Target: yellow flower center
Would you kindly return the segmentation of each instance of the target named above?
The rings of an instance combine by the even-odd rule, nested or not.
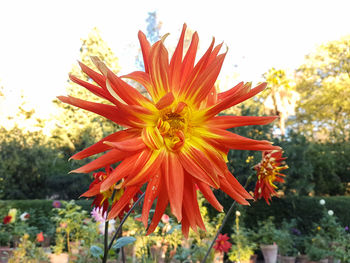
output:
[[[178,151],[184,145],[185,139],[188,135],[189,131],[189,110],[187,106],[184,102],[179,102],[159,110],[159,117],[157,121],[153,123],[152,127],[146,127],[143,131],[142,137],[146,145],[150,148],[156,150],[161,148],[165,146],[167,150],[172,151]]]

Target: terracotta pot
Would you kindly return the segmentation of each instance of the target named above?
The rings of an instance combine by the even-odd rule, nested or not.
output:
[[[308,259],[307,255],[298,255],[296,259],[296,263],[308,263]]]
[[[262,252],[264,258],[264,262],[267,263],[276,263],[277,261],[277,257],[278,247],[275,243],[275,245],[260,245],[260,248]]]
[[[5,247],[0,247],[0,263],[7,263],[9,258],[12,254],[13,249],[7,246]]]
[[[48,255],[50,259],[50,262],[53,263],[68,263],[69,259],[69,257],[67,253],[64,253],[60,254],[50,254]]]
[[[296,257],[285,256],[281,256],[281,263],[295,263],[296,259]]]

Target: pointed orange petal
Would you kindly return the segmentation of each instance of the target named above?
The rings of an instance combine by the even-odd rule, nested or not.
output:
[[[183,60],[181,71],[181,77],[182,75],[181,81],[180,90],[180,94],[183,89],[183,87],[188,78],[189,75],[193,69],[195,61],[199,40],[197,32],[195,32],[192,37],[191,43],[185,56]]]
[[[240,194],[240,195],[246,199],[253,199],[252,197],[238,181],[231,172],[227,169],[226,171],[225,178],[230,185],[232,187],[237,190]]]
[[[156,102],[168,92],[169,92],[169,81],[168,76],[169,72],[168,52],[164,46],[162,41],[158,41],[152,46],[150,54],[150,76],[153,86],[155,96],[154,101]]]
[[[183,168],[176,154],[170,153],[166,156],[166,160],[163,161],[162,170],[163,175],[165,179],[165,182],[169,196],[170,205],[172,213],[177,219],[179,223],[182,219],[182,203],[183,199],[184,181],[184,175]]]
[[[70,74],[69,76],[70,80],[79,85],[84,87],[90,91],[97,96],[104,98],[112,102],[114,101],[114,98],[105,90],[99,87],[88,82],[82,80]]]
[[[231,149],[244,150],[256,150],[260,151],[269,150],[278,150],[281,148],[278,146],[273,146],[271,142],[263,140],[262,141],[250,139],[230,132],[225,130],[213,128],[209,128],[210,132],[219,136],[213,140],[215,140],[220,143]]]
[[[233,199],[235,200],[240,204],[245,205],[249,205],[249,202],[235,189],[228,183],[226,179],[222,179],[221,181],[220,179],[220,186],[221,190],[225,192],[227,194]]]
[[[86,74],[101,87],[105,90],[107,90],[106,87],[106,78],[102,75],[93,70],[81,62],[78,62],[83,72]]]
[[[154,98],[153,89],[149,74],[146,73],[142,71],[136,71],[126,75],[121,76],[123,77],[121,78],[126,78],[134,80],[142,85],[148,92],[151,96],[153,98]]]
[[[250,84],[248,84],[244,85],[242,91],[244,92],[240,92],[239,89],[236,89],[236,92],[227,97],[223,100],[209,109],[207,111],[205,115],[209,118],[216,115],[222,111],[223,110],[229,108],[242,102],[254,96],[266,88],[266,83],[262,83],[248,92],[246,94],[246,89],[250,88]]]
[[[170,86],[171,90],[175,92],[176,94],[178,90],[179,90],[181,81],[181,70],[182,64],[183,50],[183,46],[186,29],[188,27],[184,23],[183,27],[179,41],[170,62],[169,72],[170,82]]]
[[[139,190],[140,188],[140,186],[133,186],[127,188],[121,197],[113,206],[111,210],[108,215],[108,220],[116,218],[120,213],[124,210],[125,206],[129,204],[131,200]]]
[[[216,198],[209,186],[198,180],[196,180],[196,183],[199,189],[203,195],[212,206],[220,212],[223,212],[223,208],[222,206]]]
[[[125,82],[119,77],[114,74],[111,70],[108,70],[107,74],[107,78],[109,82],[111,85],[111,87],[121,99],[130,105],[141,105],[141,103],[149,103],[150,105],[150,101],[136,90],[136,89]]]
[[[154,232],[155,228],[157,227],[160,220],[165,211],[166,208],[168,204],[168,196],[167,192],[166,187],[160,187],[160,191],[158,196],[157,203],[153,217],[150,225],[147,231],[146,235],[148,235]],[[162,185],[164,184],[164,180],[162,178],[160,184]]]
[[[171,105],[175,99],[173,94],[174,93],[170,92],[165,95],[157,102],[156,107],[159,111],[160,110],[166,107]]]
[[[218,100],[221,101],[226,99],[226,98],[234,96],[235,99],[242,96],[248,92],[249,92],[250,88],[249,86],[244,86],[244,82],[241,82],[237,84],[237,85],[230,89],[224,92],[218,93]]]
[[[141,171],[134,176],[131,177],[131,176],[127,178],[125,182],[125,186],[127,186],[137,184],[141,184],[145,183],[150,176],[153,176],[157,174],[161,164],[163,162],[166,152],[167,151],[153,151],[152,154]]]
[[[192,100],[194,105],[198,107],[203,100],[207,97],[209,93],[212,89],[219,74],[226,54],[222,54],[215,58],[213,62],[200,72],[198,74],[195,79],[191,84],[192,88],[187,90],[185,97]]]
[[[140,135],[139,130],[135,129],[127,129],[125,130],[119,131],[108,136],[104,138],[98,142],[87,148],[73,155],[70,159],[79,160],[83,159],[92,155],[94,155],[108,150],[112,148],[111,147],[103,143],[106,141],[118,142],[119,141],[125,140],[136,137]]]
[[[77,169],[71,171],[70,173],[88,173],[111,164],[116,163],[124,159],[131,154],[128,152],[124,152],[119,150],[113,149],[98,158],[87,164]]]
[[[229,129],[229,128],[245,126],[252,125],[263,125],[268,124],[274,121],[279,116],[225,116],[217,116],[212,118],[207,121],[208,125],[212,126],[216,128],[225,129]]]
[[[104,141],[104,143],[112,147],[122,151],[133,152],[142,150],[147,147],[146,146],[143,141],[141,137],[136,137],[138,138],[134,138],[122,141],[116,142],[108,141]]]
[[[159,192],[160,179],[160,175],[156,175],[152,177],[149,182],[146,191],[144,201],[142,209],[141,221],[142,221],[145,227],[147,227],[149,215],[149,212],[156,197],[158,196]]]
[[[188,94],[188,92],[190,92],[193,86],[193,84],[201,71],[205,69],[208,63],[210,55],[212,51],[214,44],[215,41],[214,37],[211,43],[211,44],[206,52],[198,62],[189,75],[186,81],[182,87],[181,88],[180,93]]]
[[[151,48],[151,46],[146,37],[144,33],[140,31],[138,32],[138,36],[140,44],[143,57],[144,65],[146,74],[147,73],[149,73],[149,56]]]
[[[189,221],[189,223],[192,229],[196,232],[197,231],[197,227],[198,225],[201,229],[205,230],[205,226],[202,219],[199,208],[197,200],[197,196],[194,183],[191,178],[191,176],[185,176],[184,185],[183,207]]]
[[[91,102],[72,97],[58,96],[58,99],[65,103],[67,103],[80,108],[93,112],[113,121],[114,122],[121,125],[126,126],[132,125],[128,119],[121,116],[119,111],[118,110],[115,106],[98,103]]]
[[[101,191],[105,191],[109,189],[111,186],[127,176],[131,175],[132,177],[132,172],[136,170],[136,169],[140,169],[137,172],[142,168],[137,165],[138,164],[138,160],[141,159],[144,154],[144,152],[140,153],[138,153],[131,156],[122,161],[113,171],[102,183],[101,187]]]
[[[210,176],[195,162],[191,156],[188,156],[188,154],[182,153],[181,152],[178,156],[182,166],[190,175],[207,184],[211,186],[212,187],[217,188],[217,187]]]
[[[86,197],[90,197],[94,196],[98,194],[100,194],[100,187],[102,182],[100,182],[98,183],[93,185],[93,187],[92,187],[87,191],[82,194],[81,197],[83,196]]]

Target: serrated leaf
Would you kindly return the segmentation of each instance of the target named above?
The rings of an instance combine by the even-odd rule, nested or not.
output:
[[[136,241],[136,238],[128,236],[129,237],[122,237],[118,239],[117,240],[115,244],[113,245],[113,249],[118,249]]]

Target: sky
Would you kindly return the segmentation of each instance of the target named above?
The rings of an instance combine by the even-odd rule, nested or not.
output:
[[[146,19],[149,12],[157,11],[158,18],[162,23],[161,34],[170,33],[165,43],[172,47],[176,42],[183,24],[198,32],[203,53],[214,35],[218,43],[223,41],[229,49],[222,71],[219,77],[225,87],[230,87],[240,81],[260,81],[262,74],[272,67],[285,69],[291,71],[303,62],[304,56],[324,42],[337,39],[350,33],[350,17],[348,13],[350,1],[331,0],[327,1],[317,0],[285,0],[267,1],[263,0],[227,1],[222,0],[208,1],[179,0],[175,1],[159,0],[98,1],[82,0],[38,1],[34,0],[26,1],[0,1],[0,86],[4,87],[7,97],[8,108],[16,109],[20,90],[25,95],[38,113],[46,114],[50,112],[52,99],[59,95],[64,95],[68,73],[78,58],[82,38],[86,38],[93,27],[98,27],[103,38],[120,60],[123,74],[136,70],[135,57],[139,49],[137,35],[138,30],[146,30]]]

